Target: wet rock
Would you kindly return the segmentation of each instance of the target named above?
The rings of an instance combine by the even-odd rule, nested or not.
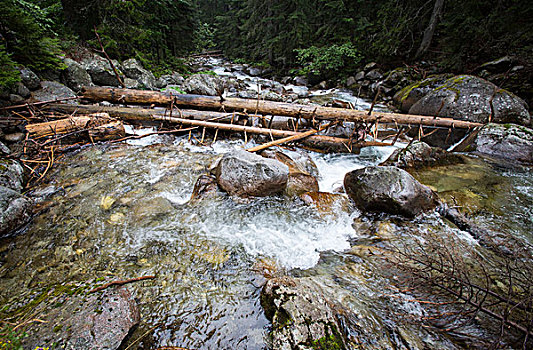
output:
[[[119,87],[120,83],[117,78],[115,74],[113,69],[107,60],[99,56],[94,55],[90,58],[86,59],[82,62],[82,65],[91,77],[93,83],[97,85],[104,86],[108,86]],[[122,73],[120,72],[119,65],[117,61],[113,61],[114,66],[122,77]]]
[[[0,186],[3,186],[19,192],[23,190],[23,181],[24,171],[21,165],[16,161],[8,159],[0,159]]]
[[[319,213],[327,215],[337,214],[340,212],[345,212],[350,210],[352,206],[351,205],[349,197],[347,195],[340,193],[336,193],[320,192],[316,191],[314,192],[307,192],[299,196],[307,205],[311,205],[315,206]]]
[[[346,346],[337,315],[338,312],[333,305],[325,296],[319,288],[306,278],[295,279],[287,277],[281,277],[269,280],[262,289],[261,296],[261,303],[267,317],[272,323],[272,329],[271,333],[273,349],[345,349]]]
[[[272,195],[284,191],[288,181],[289,169],[285,164],[273,159],[268,159],[242,150],[238,150],[234,152],[225,154],[219,162],[215,171],[218,184],[225,191],[233,195],[244,197],[251,196],[255,196],[259,197]]]
[[[438,165],[463,163],[464,161],[462,156],[458,154],[449,152],[443,149],[436,147],[432,147],[423,142],[416,141],[404,149],[396,149],[387,160],[380,165],[393,166],[401,168],[419,168],[427,166],[434,166]]]
[[[154,89],[156,86],[156,81],[155,77],[152,72],[149,71],[142,67],[142,65],[134,58],[132,58],[127,60],[122,63],[122,70],[126,77],[137,80],[142,87],[148,89]]]
[[[384,212],[392,214],[400,214],[408,217],[412,217],[424,211],[434,209],[438,203],[438,197],[430,188],[421,184],[417,180],[404,170],[390,166],[373,166],[352,171],[346,174],[344,180],[344,186],[349,197],[355,202],[357,206],[368,211],[379,212]]]
[[[188,93],[202,95],[214,96],[218,96],[219,92],[223,91],[223,81],[217,76],[209,74],[194,74],[185,80],[183,85],[183,89]]]
[[[533,163],[533,130],[525,127],[513,124],[489,124],[481,130],[476,139],[475,143],[477,152],[491,156],[522,161],[522,162]]]
[[[254,67],[252,67],[248,69],[248,74],[253,77],[260,76],[262,73],[262,69]]]
[[[409,109],[409,114],[416,114],[434,116],[445,116],[468,121],[484,123],[492,122],[501,123],[514,123],[526,126],[531,125],[531,119],[524,101],[508,91],[501,89],[492,83],[478,77],[466,75],[461,75],[448,79],[441,85],[433,89]]]
[[[42,81],[41,84],[41,89],[34,91],[31,98],[32,101],[48,101],[67,98],[76,97],[76,94],[69,88],[57,82],[53,81]],[[70,100],[72,101],[65,101],[65,103],[75,104],[77,102]]]
[[[22,83],[30,90],[35,90],[40,88],[40,85],[41,81],[37,75],[34,72],[27,68],[24,68],[20,70]]]
[[[397,93],[395,95],[393,99],[395,103],[401,111],[407,113],[413,105],[430,92],[436,88],[444,84],[453,75],[449,74],[439,75],[431,76],[421,81],[416,82],[402,89]]]
[[[60,294],[57,298],[61,298],[59,305],[46,311],[47,318],[50,322],[33,324],[28,331],[28,336],[23,342],[24,348],[31,349],[36,349],[45,344],[57,343],[57,348],[72,350],[86,349],[91,350],[113,350],[118,349],[123,341],[128,335],[131,329],[140,322],[140,314],[138,305],[128,290],[124,287],[116,288],[111,287],[101,292],[89,294],[85,296],[77,295],[68,296]]]
[[[0,186],[0,237],[7,236],[13,234],[16,229],[27,223],[30,217],[32,205],[32,201],[28,198],[19,193],[19,192],[3,186]]]
[[[262,156],[271,159],[275,159],[289,167],[289,175],[285,193],[290,196],[297,196],[307,192],[317,192],[319,189],[318,182],[316,177],[307,172],[304,165],[295,161],[289,156],[281,152],[268,150],[261,153]]]
[[[216,177],[211,175],[203,174],[197,180],[194,186],[193,192],[190,200],[197,200],[205,198],[214,197],[218,194],[218,186],[217,182]]]
[[[356,81],[360,81],[364,80],[365,76],[365,72],[363,71],[358,72],[355,76],[355,79]]]
[[[165,216],[166,215],[174,210],[174,208],[169,200],[165,198],[161,197],[156,197],[149,199],[135,202],[135,206],[133,209],[133,217],[141,223],[145,223],[149,221],[154,220],[161,216]]]
[[[62,73],[62,81],[71,89],[76,92],[79,92],[83,86],[93,86],[91,78],[89,74],[81,64],[71,59],[65,58],[63,62],[66,66]]]

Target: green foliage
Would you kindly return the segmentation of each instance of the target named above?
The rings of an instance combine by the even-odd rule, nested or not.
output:
[[[28,335],[21,331],[15,330],[9,326],[3,326],[0,330],[0,349],[5,350],[24,350],[22,344],[22,340]]]
[[[47,18],[47,14],[36,5],[30,2],[22,0],[2,0],[0,3],[0,23],[4,23],[0,27],[0,35],[5,41],[5,51],[11,55],[11,59],[18,63],[29,67],[37,71],[60,68],[61,64],[59,42],[52,29],[53,22]]]
[[[347,43],[340,45],[334,45],[322,47],[311,46],[311,47],[304,49],[297,49],[297,60],[304,68],[299,72],[306,74],[311,73],[315,75],[324,75],[339,74],[342,70],[350,71],[360,63],[362,57],[352,43]]]
[[[216,47],[214,40],[214,31],[210,24],[204,22],[198,26],[196,31],[195,46],[196,51],[206,51],[212,49]]]
[[[20,81],[20,74],[16,67],[16,63],[14,62],[6,51],[3,45],[0,45],[0,66],[3,67],[0,71],[0,90],[7,90],[17,82]]]

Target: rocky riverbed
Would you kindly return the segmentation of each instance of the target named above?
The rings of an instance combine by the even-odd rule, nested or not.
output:
[[[45,183],[22,195],[21,178],[16,163],[6,164],[1,183],[20,202],[34,201],[34,220],[17,236],[0,239],[0,311],[3,318],[13,323],[25,323],[27,336],[22,339],[25,348],[155,349],[170,346],[194,349],[370,349],[383,348],[436,349],[483,348],[496,341],[509,348],[518,348],[515,330],[498,339],[500,324],[482,312],[468,313],[463,300],[428,282],[414,259],[424,262],[461,262],[457,277],[504,295],[509,275],[518,287],[513,297],[523,296],[533,289],[530,280],[533,237],[533,178],[530,173],[531,141],[528,127],[499,124],[483,130],[476,142],[479,154],[452,155],[421,143],[363,148],[360,154],[323,154],[296,149],[281,149],[251,156],[241,150],[254,144],[255,140],[207,140],[208,146],[192,145],[186,137],[154,136],[122,143],[87,146],[63,158]],[[298,80],[282,83],[258,77],[261,71],[212,59],[198,68],[216,72],[182,80],[172,76],[176,88],[189,90],[219,87],[222,80],[225,95],[268,98],[307,103],[346,104],[365,109],[371,104],[342,89],[311,89]],[[454,221],[444,212],[458,208],[465,222]],[[130,61],[124,71],[132,77],[141,71]],[[132,282],[95,291],[113,281]],[[30,205],[26,206],[19,224],[27,222]],[[141,75],[134,80],[157,84]]]

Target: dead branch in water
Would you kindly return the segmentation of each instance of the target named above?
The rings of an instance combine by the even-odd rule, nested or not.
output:
[[[131,283],[145,280],[154,279],[157,277],[155,276],[141,276],[143,277],[134,278],[126,280],[113,281],[91,290],[87,293],[92,293],[106,289],[112,286],[119,286]]]

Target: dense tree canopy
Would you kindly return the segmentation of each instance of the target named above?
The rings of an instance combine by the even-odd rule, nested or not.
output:
[[[374,1],[352,0],[89,0],[0,0],[0,60],[11,65],[18,63],[42,70],[57,63],[58,44],[69,45],[80,43],[96,47],[94,28],[99,32],[110,55],[119,59],[136,57],[152,68],[168,66],[178,57],[193,51],[218,47],[231,57],[257,62],[265,62],[277,68],[288,70],[298,67],[303,70],[331,74],[348,73],[363,61],[399,64],[417,59],[433,59],[449,69],[466,70],[475,65],[506,54],[516,55],[531,63],[533,47],[533,2],[518,0],[492,0],[486,1],[464,0],[380,0]]]

